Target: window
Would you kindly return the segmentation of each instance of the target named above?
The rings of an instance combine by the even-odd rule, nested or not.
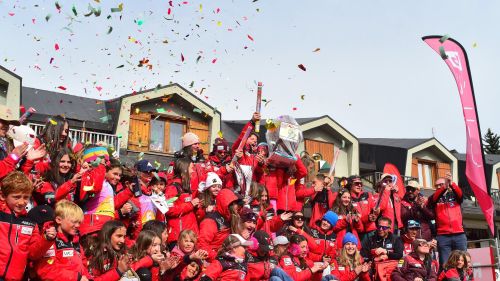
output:
[[[162,118],[156,118],[150,121],[150,138],[149,151],[153,152],[168,153],[173,153],[182,149],[182,142],[181,138],[186,130],[186,123]]]
[[[4,104],[5,105],[7,101],[7,95],[8,87],[8,83],[2,83],[2,81],[0,81],[0,104]]]
[[[435,163],[431,161],[417,160],[418,162],[418,177],[420,185],[424,187],[425,188],[432,188],[434,187],[434,183],[436,179],[436,163]]]

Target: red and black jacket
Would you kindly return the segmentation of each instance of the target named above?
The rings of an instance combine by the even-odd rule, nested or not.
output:
[[[241,261],[237,261],[234,257],[227,255],[223,255],[217,257],[210,265],[206,270],[201,277],[200,281],[242,281],[246,280],[246,278],[248,267],[246,260]]]
[[[74,280],[80,280],[82,276],[90,277],[86,268],[83,264],[82,258],[83,254],[82,254],[78,239],[78,236],[68,238],[64,233],[58,232],[54,245],[46,252],[43,258],[36,262],[35,267],[37,278],[44,281],[67,280],[69,281]]]
[[[451,183],[451,192],[447,192],[447,187],[438,188],[432,196],[428,200],[428,207],[434,210],[436,217],[437,235],[455,234],[460,234],[464,232],[462,214],[460,205],[463,201],[463,194],[461,189],[455,183]]]
[[[357,208],[361,215],[361,221],[363,224],[363,233],[367,233],[376,230],[376,226],[374,221],[369,221],[369,216],[373,209],[375,208],[376,204],[372,194],[368,192],[362,192],[358,194],[351,192],[351,197],[352,205]]]
[[[0,212],[0,244],[2,245],[0,248],[0,280],[22,280],[24,274],[28,259],[34,261],[42,258],[45,253],[52,245],[55,241],[48,241],[40,235],[37,225],[31,221],[23,214],[18,215],[13,213],[5,204],[2,204]]]
[[[216,207],[215,212],[208,213],[205,218],[201,223],[199,227],[200,231],[197,243],[199,248],[207,251],[209,255],[208,260],[213,260],[215,257],[223,242],[231,233],[231,229],[230,220],[231,220],[229,207],[233,202],[238,200],[237,196],[229,189],[222,189],[216,197]]]
[[[436,268],[434,268],[434,265],[430,256],[422,261],[416,253],[411,253],[398,262],[398,267],[391,273],[391,279],[394,281],[404,281],[409,280],[413,281],[417,277],[427,281],[435,281],[437,276],[436,275]]]
[[[442,270],[437,279],[439,281],[467,281],[467,275],[465,271],[463,270],[458,270],[455,268],[450,268],[452,269]]]
[[[347,265],[339,263],[339,259],[337,258],[338,259],[333,259],[331,265],[331,274],[339,278],[339,281],[369,281],[371,280],[370,275],[368,272],[362,272],[358,275],[353,268],[349,265]]]

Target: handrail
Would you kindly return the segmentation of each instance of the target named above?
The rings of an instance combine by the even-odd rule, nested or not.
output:
[[[85,130],[74,129],[70,128],[69,131],[69,136],[72,142],[72,146],[79,142],[84,143],[89,142],[93,143],[102,142],[106,143],[114,148],[117,153],[119,153],[120,147],[120,139],[117,135],[104,133],[96,132]],[[39,135],[44,127],[44,125],[33,123],[26,124],[31,127],[35,131],[36,135]]]

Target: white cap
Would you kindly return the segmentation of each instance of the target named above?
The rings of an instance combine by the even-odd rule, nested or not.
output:
[[[289,244],[289,239],[288,241],[287,237],[283,236],[277,236],[277,237],[273,239],[273,242],[274,246],[280,245],[284,245]]]
[[[238,245],[233,244],[232,247],[242,246],[247,247],[252,246],[253,244],[253,242],[245,239],[240,235],[238,234],[233,234],[229,235],[231,236],[238,239]]]
[[[24,143],[28,143],[30,145],[34,145],[36,138],[36,134],[34,130],[28,126],[24,125],[20,125],[22,126],[10,126],[10,127],[7,133],[8,136],[13,139],[14,146],[18,146]]]
[[[213,172],[208,172],[207,175],[207,177],[205,182],[200,182],[199,185],[198,191],[201,192],[202,192],[209,188],[213,185],[217,184],[222,185],[222,181],[221,180],[217,174]]]

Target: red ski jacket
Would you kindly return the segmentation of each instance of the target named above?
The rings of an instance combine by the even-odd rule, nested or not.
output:
[[[35,263],[35,269],[37,276],[40,280],[49,281],[63,280],[74,281],[79,280],[83,276],[90,277],[86,268],[83,264],[82,257],[82,252],[78,240],[78,236],[74,237],[70,240],[64,233],[58,232],[54,245],[45,253],[44,257]]]
[[[191,202],[192,201],[192,197],[191,193],[186,193],[181,190],[182,182],[181,178],[174,178],[172,182],[165,190],[165,197],[168,199],[175,197],[179,197],[169,206],[169,210],[164,214],[167,221],[167,224],[171,230],[171,232],[168,237],[168,243],[177,241],[180,233],[183,229],[192,229],[197,235],[199,231],[195,212],[196,209]]]
[[[231,227],[230,222],[231,218],[229,210],[230,204],[238,200],[237,196],[229,189],[222,189],[216,197],[216,211],[207,214],[205,218],[200,225],[200,234],[197,242],[200,249],[206,250],[209,255],[208,260],[213,260],[216,256],[223,242],[231,233]]]
[[[349,265],[340,264],[337,258],[332,260],[331,269],[331,274],[339,278],[339,281],[369,281],[371,280],[370,276],[368,272],[362,272],[358,275]]]
[[[363,224],[363,229],[362,233],[367,233],[376,230],[376,225],[374,221],[369,221],[369,216],[371,212],[375,207],[376,203],[373,197],[372,193],[367,192],[363,192],[359,194],[352,193],[351,191],[352,205],[357,208],[361,215],[361,220]]]
[[[0,248],[0,278],[7,281],[22,280],[24,274],[28,259],[34,261],[42,258],[46,251],[53,245],[54,241],[48,241],[39,234],[38,226],[27,218],[24,214],[19,215],[12,213],[5,204],[2,204],[0,212],[0,244],[2,245]]]
[[[428,206],[435,211],[437,232],[438,235],[453,234],[459,234],[464,232],[462,214],[460,206],[463,200],[463,194],[461,189],[454,182],[451,185],[452,192],[448,192],[446,187],[438,188],[432,196],[428,200]]]

